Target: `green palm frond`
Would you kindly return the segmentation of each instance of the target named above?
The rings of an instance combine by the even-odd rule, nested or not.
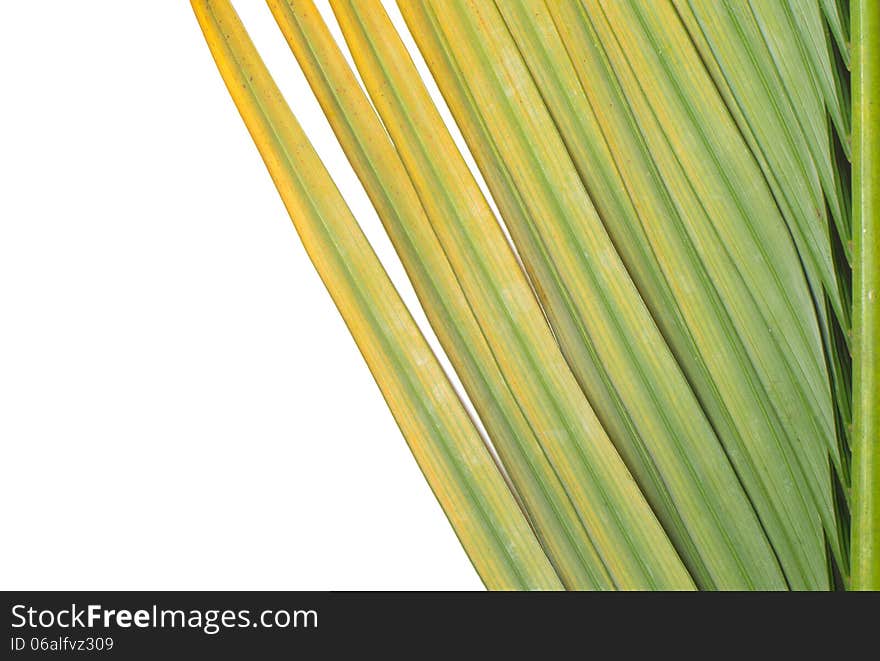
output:
[[[248,39],[228,1],[192,0],[210,48],[316,267],[341,311],[426,477],[484,582],[493,589],[828,589],[850,584],[858,588],[878,587],[877,364],[877,136],[878,12],[871,0],[854,0],[852,33],[849,0],[402,0],[397,5],[501,213],[495,214],[449,132],[400,36],[379,0],[330,0],[363,88],[311,0],[268,0],[268,5],[401,258],[422,307],[502,463],[500,470]]]

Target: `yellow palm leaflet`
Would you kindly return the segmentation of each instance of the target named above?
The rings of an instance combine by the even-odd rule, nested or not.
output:
[[[308,0],[270,0],[269,6],[391,238],[428,317],[483,422],[540,539],[564,584],[571,589],[607,589],[614,586],[563,486],[542,449],[539,423],[517,400],[506,380],[517,376],[502,358],[498,361],[484,335],[483,329],[456,277],[395,148],[313,3]],[[494,323],[484,317],[483,323]]]
[[[424,209],[503,372],[509,375],[508,384],[530,420],[547,456],[561,480],[616,588],[662,587],[680,589],[693,587],[691,579],[604,431],[572,375],[515,256],[489,206],[437,112],[407,52],[379,2],[333,0],[332,5],[367,90],[394,143]]]
[[[785,581],[756,515],[710,423],[629,276],[595,210],[538,91],[497,9],[489,3],[450,0],[446,2],[400,3],[400,8],[488,183],[534,282],[572,370],[695,578],[701,587],[784,587]],[[824,552],[819,543],[816,564],[805,571],[805,585],[825,584]],[[821,542],[812,524],[802,532]]]
[[[496,589],[558,589],[562,585],[465,409],[336,188],[281,95],[230,4],[225,1],[193,0],[192,4],[206,40],[229,91],[262,156],[307,251],[352,334],[422,470],[475,567],[488,587]]]

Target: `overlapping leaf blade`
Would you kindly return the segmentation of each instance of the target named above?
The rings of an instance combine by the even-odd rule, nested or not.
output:
[[[775,5],[766,7],[752,3],[757,18],[765,11],[782,11],[788,22],[775,25],[775,38],[784,40],[788,37],[799,46],[801,57],[808,63],[813,79],[813,87],[800,91],[804,93],[820,90],[827,112],[835,128],[843,150],[848,158],[851,150],[851,122],[850,101],[848,91],[842,84],[834,62],[836,51],[830,40],[826,22],[817,3],[801,0],[786,0]],[[848,204],[844,204],[843,212],[849,212]],[[839,174],[838,168],[833,168],[834,174]],[[767,28],[772,30],[774,26],[769,24]]]
[[[850,66],[850,21],[849,0],[820,0],[821,8],[830,32],[848,70]]]
[[[836,434],[824,436],[840,482],[846,486],[849,472],[846,447],[849,412],[847,383],[851,297],[850,274],[852,222],[850,216],[849,184],[845,159],[849,148],[848,95],[832,63],[834,54],[827,38],[820,8],[814,0],[776,2],[675,0],[677,7],[726,100],[756,155],[796,242],[813,291],[837,410]],[[833,539],[838,524],[826,517],[826,533]],[[832,546],[845,571],[846,555],[839,544]],[[820,457],[812,458],[813,476],[822,475]],[[836,137],[829,127],[829,116],[838,129]],[[828,227],[828,214],[834,219],[835,231]],[[834,314],[826,313],[826,300]]]
[[[824,191],[844,242],[848,242],[849,219],[845,217],[848,201],[839,199],[831,164],[832,152],[827,136],[819,137],[827,123],[821,97],[811,79],[792,31],[774,24],[773,15],[785,13],[779,3],[756,3],[754,12],[750,3],[733,0],[675,0],[679,13],[685,16],[691,14],[702,38],[697,44],[708,47],[701,52],[705,59],[713,59],[730,93],[727,101],[738,108],[754,139],[752,149],[763,156],[766,175],[793,235],[818,301],[827,295],[843,329],[849,329],[851,315],[834,265]],[[797,94],[797,104],[792,103],[792,94]]]
[[[484,174],[539,293],[571,367],[697,581],[704,587],[783,586],[775,559],[735,473],[695,397],[631,281],[589,199],[516,48],[495,8],[481,2],[400,3],[401,9]],[[822,566],[808,579],[821,582]]]
[[[462,404],[327,173],[283,99],[228,1],[193,0],[193,7],[221,74],[266,164],[309,255],[355,339],[420,466],[471,559],[487,586],[496,589],[558,589],[562,585]]]
[[[851,407],[850,322],[850,159],[848,8],[847,0],[491,0],[397,0],[401,11],[480,167],[515,244],[516,255],[441,119],[379,0],[330,0],[370,98],[361,89],[313,4],[307,0],[267,1],[385,227],[431,323],[478,412],[510,480],[505,483],[450,386],[226,3],[193,0],[220,68],[307,246],[427,477],[489,587],[648,588],[829,588],[828,545],[836,559],[836,575],[847,581],[847,511]]]
[[[788,233],[750,153],[714,89],[669,3],[562,2],[547,3],[581,80],[626,180],[632,180],[634,194],[647,199],[644,227],[658,224],[657,234],[670,232],[667,223],[681,220],[681,239],[695,247],[689,262],[706,270],[707,282],[719,292],[722,308],[710,311],[705,304],[687,306],[695,341],[702,341],[701,353],[713,366],[713,376],[721,391],[708,393],[684,350],[678,352],[763,520],[792,584],[802,586],[803,567],[812,567],[812,577],[820,572],[822,539],[813,521],[822,512],[830,530],[836,531],[827,470],[821,471],[826,451],[834,441],[827,378],[812,305]],[[722,322],[728,314],[734,333],[718,348],[728,356],[714,354],[702,333]],[[675,205],[674,214],[650,201],[653,188]],[[810,539],[810,550],[805,555],[801,539]],[[752,368],[758,372],[759,382],[747,377]],[[704,320],[694,316],[696,307],[703,308]],[[744,353],[737,352],[737,335]],[[663,245],[660,236],[651,245]],[[720,396],[723,406],[712,405]]]
[[[562,484],[542,449],[538,423],[528,411],[529,402],[518,402],[506,379],[518,377],[503,357],[498,361],[486,339],[478,317],[472,309],[433,230],[398,153],[312,2],[305,0],[272,0],[268,3],[353,166],[384,223],[430,321],[471,398],[513,482],[536,531],[566,587],[573,589],[606,589],[614,586]],[[483,323],[496,324],[483,314]],[[515,341],[504,339],[505,346]]]
[[[488,321],[482,328],[499,361],[504,360],[512,371],[508,383],[538,425],[536,429],[544,450],[566,488],[616,588],[649,587],[688,588],[692,582],[657,521],[642,510],[645,504],[571,374],[516,259],[488,205],[430,99],[407,52],[379,2],[339,0],[331,2],[365,84],[405,166],[425,210],[474,311]]]

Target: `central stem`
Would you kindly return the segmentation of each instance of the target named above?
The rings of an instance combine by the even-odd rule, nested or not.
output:
[[[853,0],[852,40],[853,44],[853,163],[854,265],[854,414],[853,455],[852,559],[851,590],[880,590],[880,105],[877,100],[880,81],[880,4],[877,0]]]

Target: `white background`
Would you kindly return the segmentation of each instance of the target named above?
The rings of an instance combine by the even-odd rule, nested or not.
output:
[[[0,589],[341,589],[478,588],[482,586],[413,460],[361,358],[307,257],[209,55],[188,2],[55,1],[0,4],[0,449]],[[415,301],[371,208],[263,1],[239,0],[236,7],[284,93],[408,301]]]

